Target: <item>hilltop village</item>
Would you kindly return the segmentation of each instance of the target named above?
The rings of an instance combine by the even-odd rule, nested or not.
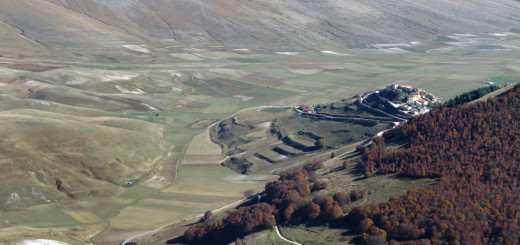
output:
[[[384,90],[397,92],[398,93],[406,93],[407,95],[405,99],[398,102],[402,103],[395,103],[395,101],[389,101],[390,104],[404,113],[416,115],[427,113],[430,109],[432,104],[442,104],[445,102],[442,98],[434,96],[433,94],[419,88],[415,88],[409,85],[389,84]],[[379,95],[381,90],[377,90],[374,94]]]
[[[374,103],[380,103],[381,108],[385,108],[384,104],[388,104],[391,108],[395,108],[395,110],[406,114],[415,115],[419,115],[427,113],[435,106],[444,104],[444,100],[441,98],[436,96],[431,93],[419,88],[415,88],[409,85],[393,84],[388,85],[383,89],[366,92],[360,95],[360,103],[374,106]],[[319,105],[314,106],[302,104],[294,108],[301,113],[318,113],[325,108]]]

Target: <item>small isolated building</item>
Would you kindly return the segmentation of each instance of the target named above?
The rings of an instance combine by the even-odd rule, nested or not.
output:
[[[302,103],[299,107],[299,108],[302,112],[311,113],[314,111],[310,109],[310,108],[303,104]]]

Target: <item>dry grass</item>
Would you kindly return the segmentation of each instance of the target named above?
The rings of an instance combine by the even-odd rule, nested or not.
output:
[[[191,142],[187,150],[186,151],[186,155],[221,155],[222,151],[219,145],[212,142],[210,137],[209,130],[207,130],[202,133],[194,137]]]

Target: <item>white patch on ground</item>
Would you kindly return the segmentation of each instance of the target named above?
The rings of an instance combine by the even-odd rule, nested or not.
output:
[[[321,53],[330,55],[343,56],[348,56],[351,54],[336,52],[337,51],[323,50],[325,51],[321,51]]]
[[[419,46],[423,45],[423,43],[419,41],[413,41],[410,43],[414,46]]]
[[[169,55],[181,59],[191,61],[197,61],[206,60],[198,56],[192,54],[186,53],[174,53]]]
[[[201,80],[205,78],[205,77],[202,73],[194,72],[192,74],[195,79],[197,79]]]
[[[21,243],[18,244],[20,245],[70,245],[70,244],[58,241],[53,240],[41,239],[38,239],[34,240],[26,240]]]
[[[378,48],[386,48],[403,47],[411,47],[411,45],[406,43],[398,43],[396,44],[374,44],[371,46]]]
[[[259,128],[265,128],[263,129],[270,128],[272,123],[270,122],[263,122],[265,123],[260,123],[255,126]]]
[[[73,79],[66,82],[66,85],[81,85],[85,83],[86,83],[86,81],[82,79],[76,78]]]
[[[7,85],[6,83],[0,83],[0,87],[3,87]]]
[[[298,52],[275,52],[275,54],[283,55],[287,55],[291,56],[301,54]]]
[[[40,86],[44,85],[44,83],[33,80],[30,80],[26,82],[25,81],[25,85],[32,86]]]
[[[254,99],[255,97],[240,95],[233,95],[233,97],[241,100],[242,101],[248,101]]]
[[[121,45],[126,48],[137,52],[146,53],[150,53],[150,51],[146,48],[144,48],[144,45]]]
[[[188,52],[193,52],[197,53],[206,52],[209,50],[198,48],[187,48],[183,49],[186,50]]]
[[[394,48],[390,48],[386,49],[394,53],[405,53],[409,52],[400,48],[395,47]]]
[[[505,33],[491,33],[488,35],[492,36],[499,37],[505,37],[509,36]]]
[[[16,200],[20,199],[20,197],[18,193],[14,192],[9,194],[9,199],[12,200]]]
[[[324,70],[318,69],[288,69],[288,71],[295,74],[306,75],[311,75],[319,73],[323,71]]]
[[[178,77],[183,77],[184,75],[184,74],[174,71],[173,70],[170,74],[171,76]]]
[[[145,94],[145,92],[139,89],[135,89],[134,91],[128,90],[124,88],[123,88],[120,86],[116,85],[115,87],[122,93],[128,94],[132,94],[139,95]]]
[[[150,105],[145,103],[140,103],[143,105],[147,107],[151,110],[156,111],[157,111],[159,110]]]
[[[174,87],[172,87],[172,91],[176,93],[181,93],[182,91],[182,89]]]
[[[467,33],[465,34],[454,34],[454,36],[469,38],[470,37],[477,37],[477,35]]]
[[[101,79],[102,81],[107,82],[117,80],[130,80],[138,76],[139,75],[131,74],[133,75],[127,74],[116,74],[112,75],[104,75]]]
[[[115,71],[111,71],[99,69],[75,69],[71,71],[76,74],[74,75],[82,76],[84,81],[98,81],[100,80],[104,82],[108,82],[118,80],[123,80],[125,81],[133,79],[139,76],[139,74],[123,72]],[[76,78],[72,80],[76,80],[80,78]],[[62,72],[64,71],[59,71]]]

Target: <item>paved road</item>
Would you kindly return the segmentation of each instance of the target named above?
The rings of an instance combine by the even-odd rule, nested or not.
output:
[[[292,241],[282,236],[280,232],[279,231],[278,226],[275,226],[275,229],[278,236],[283,240],[292,244],[297,245],[303,245],[294,241]]]

